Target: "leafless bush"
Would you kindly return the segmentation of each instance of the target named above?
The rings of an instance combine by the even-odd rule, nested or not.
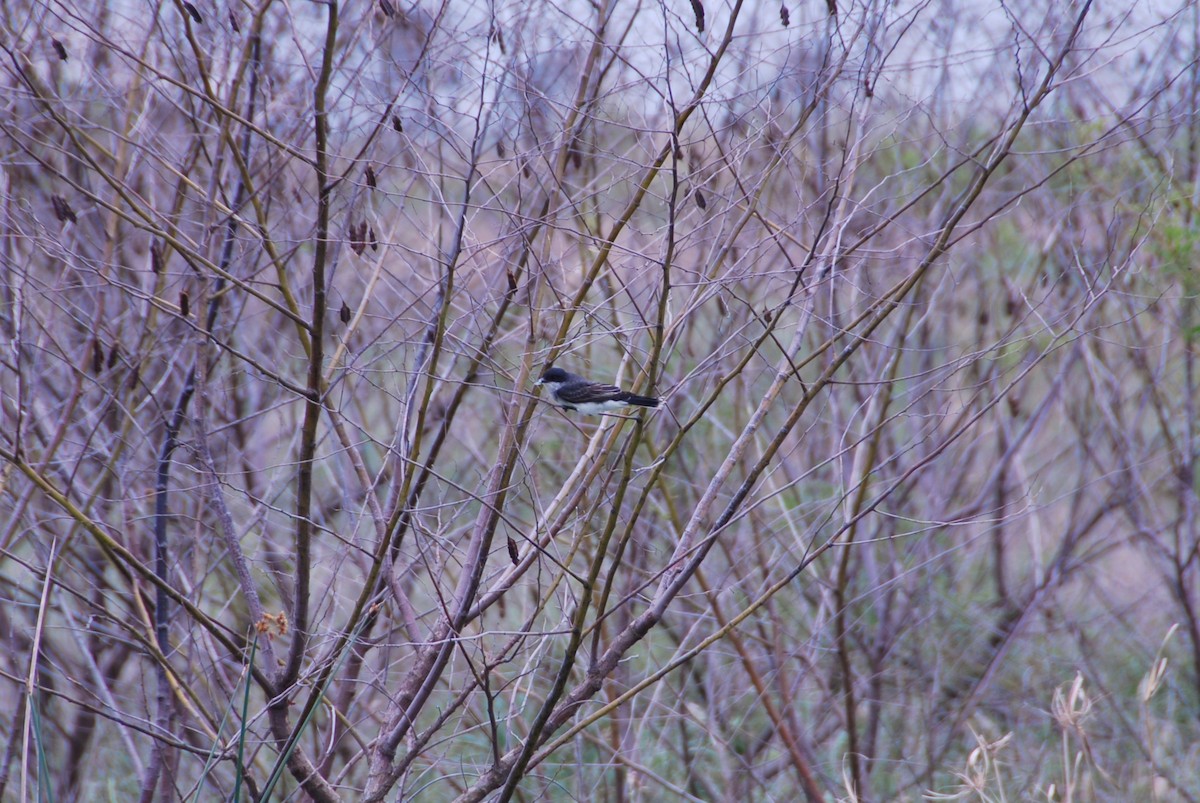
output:
[[[16,799],[279,799],[888,800],[957,796],[1191,800],[1200,793],[1194,710],[1200,695],[1196,401],[1199,12],[1196,5],[991,2],[619,3],[136,4],[21,0],[4,6],[2,474],[0,478],[6,745],[0,787]],[[551,363],[665,399],[662,410],[584,419],[545,405],[533,382]]]

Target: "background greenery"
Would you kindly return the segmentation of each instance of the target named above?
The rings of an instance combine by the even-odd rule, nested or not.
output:
[[[1200,192],[1200,8],[1194,3],[860,0],[772,4],[560,2],[201,3],[22,0],[2,6],[0,429],[1,796],[14,800],[908,800],[913,799],[1192,800],[1200,795],[1196,710],[1200,700],[1196,215]],[[583,418],[550,408],[532,384],[549,363],[664,398],[664,408],[632,418]]]

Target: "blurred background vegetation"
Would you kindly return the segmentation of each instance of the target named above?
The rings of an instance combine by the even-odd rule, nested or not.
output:
[[[558,2],[15,0],[1,8],[0,417],[0,797],[6,800],[1166,800],[1200,798],[1200,534],[1196,255],[1200,193],[1200,5],[1192,1],[942,0]],[[550,407],[533,384],[548,364],[664,398],[663,408],[628,418],[585,418]]]

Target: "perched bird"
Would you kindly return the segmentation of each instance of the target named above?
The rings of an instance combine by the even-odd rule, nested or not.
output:
[[[565,409],[591,415],[612,413],[633,406],[639,407],[656,408],[660,405],[660,399],[636,395],[612,385],[593,382],[559,368],[550,367],[536,384],[548,388],[555,403]]]

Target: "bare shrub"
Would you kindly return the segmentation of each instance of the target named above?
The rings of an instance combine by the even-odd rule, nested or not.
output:
[[[0,788],[23,799],[285,799],[874,800],[1071,793],[1098,799],[1195,799],[1200,620],[1197,616],[1196,224],[1198,162],[1196,5],[999,2],[617,3],[138,4],[18,0],[3,7],[3,362],[0,367],[5,753]],[[661,410],[585,419],[545,405],[533,382],[552,364],[665,400]]]

